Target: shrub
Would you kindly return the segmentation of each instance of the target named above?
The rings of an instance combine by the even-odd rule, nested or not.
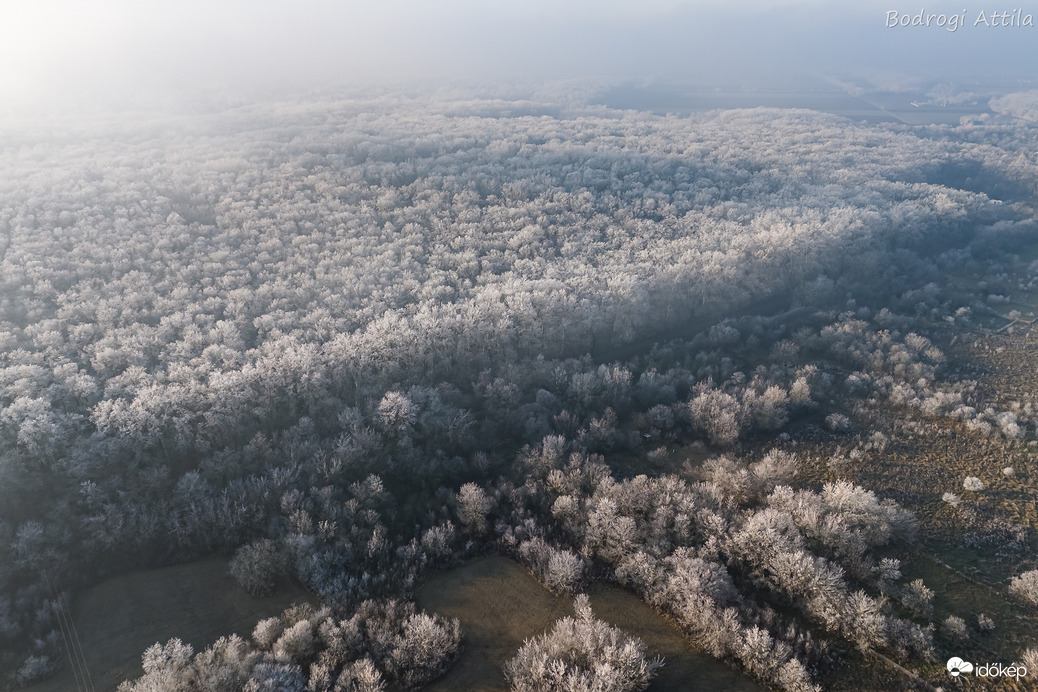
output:
[[[314,646],[313,630],[308,620],[301,620],[294,625],[284,630],[272,647],[272,652],[279,661],[294,661],[308,656],[313,652]]]
[[[917,616],[928,618],[932,616],[933,608],[932,602],[935,593],[925,585],[922,579],[916,579],[906,587],[901,597],[901,602]]]
[[[249,678],[261,655],[250,647],[246,641],[236,634],[221,638],[205,651],[195,656],[194,663],[197,688],[208,691],[236,690],[241,689]]]
[[[381,674],[368,658],[363,658],[347,666],[340,673],[332,692],[385,692],[386,684]]]
[[[449,521],[430,528],[424,532],[421,538],[421,546],[431,560],[436,561],[444,558],[448,558],[452,555],[455,536],[454,525]]]
[[[950,615],[945,620],[942,627],[942,632],[950,638],[959,641],[968,639],[968,632],[966,623],[961,617]]]
[[[850,419],[845,415],[837,413],[832,413],[825,417],[825,427],[832,432],[839,433],[849,432],[852,426]]]
[[[978,477],[969,476],[964,479],[963,484],[964,489],[971,491],[980,491],[984,490],[986,486]]]
[[[252,636],[253,640],[260,649],[267,649],[271,648],[285,630],[285,625],[280,617],[271,617],[258,622],[253,631]]]
[[[1038,605],[1038,570],[1033,570],[1023,573],[1019,576],[1012,579],[1009,589],[1014,595],[1034,605]]]
[[[569,692],[631,692],[646,689],[662,664],[660,660],[646,660],[643,642],[594,617],[587,596],[582,594],[575,598],[576,617],[565,617],[559,620],[551,631],[524,643],[515,657],[505,664],[505,674],[514,692],[553,692],[560,689]]]
[[[460,625],[458,619],[446,620],[437,616],[423,613],[416,613],[409,616],[403,625],[402,632],[396,639],[394,648],[391,654],[391,666],[402,686],[406,688],[417,688],[443,675],[453,662],[460,650],[461,638]]]
[[[555,593],[573,593],[581,582],[584,571],[584,562],[580,557],[568,550],[560,550],[553,547],[538,537],[520,543],[519,550],[520,557],[542,583]]]
[[[299,666],[292,664],[268,663],[258,663],[254,669],[252,679],[244,686],[244,692],[305,692],[306,680]]]
[[[288,565],[287,557],[275,541],[268,539],[262,539],[242,546],[237,550],[230,564],[230,573],[242,588],[255,597],[273,592],[279,580],[286,576]]]
[[[126,681],[119,685],[118,692],[189,692],[194,685],[195,677],[192,665],[193,648],[175,638],[162,645],[157,643],[148,648],[142,656],[142,667],[145,674],[135,681]]]
[[[742,433],[743,425],[742,409],[737,399],[725,392],[714,389],[701,388],[688,405],[693,426],[707,435],[711,443],[718,446],[727,447],[733,445]]]
[[[1031,675],[1038,674],[1038,649],[1034,648],[1029,648],[1021,654],[1021,662],[1028,670]]]
[[[50,659],[45,656],[34,655],[28,657],[19,668],[15,677],[20,685],[25,685],[41,679],[49,675],[53,669],[53,665]]]

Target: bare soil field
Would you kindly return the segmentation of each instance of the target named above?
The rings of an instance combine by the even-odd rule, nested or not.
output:
[[[425,610],[460,619],[465,637],[465,650],[458,662],[446,676],[428,688],[437,692],[505,692],[508,688],[502,669],[503,664],[515,654],[525,640],[546,631],[557,619],[572,614],[572,599],[553,595],[519,564],[504,557],[486,557],[455,569],[436,574],[421,587],[417,595],[418,605]],[[677,627],[630,593],[614,586],[596,585],[588,591],[595,615],[644,640],[648,656],[664,656],[666,664],[648,690],[656,692],[731,690],[738,692],[761,691],[759,686],[732,668],[692,649]]]
[[[142,674],[141,655],[147,647],[177,637],[201,651],[220,637],[235,633],[247,639],[258,620],[275,615],[293,603],[313,599],[297,587],[287,587],[268,597],[254,598],[239,587],[229,575],[227,561],[222,558],[213,558],[162,568],[133,572],[103,581],[82,594],[73,606],[73,615],[94,687],[99,692],[113,692],[122,681]],[[77,688],[66,660],[65,667],[53,677],[27,688],[28,692],[69,692]]]

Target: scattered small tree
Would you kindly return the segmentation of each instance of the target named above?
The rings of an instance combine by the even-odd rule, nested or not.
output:
[[[963,618],[953,615],[949,615],[945,620],[942,627],[942,632],[951,639],[958,641],[962,641],[968,639],[968,631],[966,623]]]
[[[925,585],[922,579],[916,579],[907,585],[900,599],[903,604],[913,612],[916,616],[928,618],[932,616],[933,610],[932,600],[933,602],[934,592]]]

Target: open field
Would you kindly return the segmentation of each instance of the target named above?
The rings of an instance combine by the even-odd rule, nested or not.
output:
[[[674,113],[683,115],[720,109],[765,107],[774,108],[804,108],[831,113],[854,120],[864,120],[872,123],[895,122],[910,124],[958,124],[962,116],[973,117],[990,112],[986,102],[950,105],[930,102],[922,94],[915,92],[893,94],[881,92],[852,95],[843,89],[818,81],[806,79],[801,84],[784,88],[739,89],[708,86],[617,86],[600,95],[600,100],[611,108],[642,110],[660,114]]]
[[[106,580],[83,593],[73,608],[73,615],[94,687],[99,692],[113,692],[121,681],[142,675],[141,654],[147,647],[176,637],[200,651],[220,637],[234,633],[248,638],[257,621],[277,614],[290,605],[311,598],[297,587],[287,587],[269,597],[255,598],[246,593],[229,577],[226,559],[213,558],[163,568],[133,572]],[[52,678],[27,688],[28,692],[69,692],[77,687],[66,660],[66,667]]]
[[[459,568],[434,575],[419,591],[417,601],[422,609],[460,619],[465,633],[465,650],[458,662],[444,678],[428,688],[437,692],[504,691],[508,689],[501,667],[522,645],[524,640],[542,633],[558,619],[572,614],[572,599],[553,595],[516,562],[502,557],[489,557],[476,560]],[[730,690],[748,692],[762,688],[733,669],[703,654],[694,652],[676,627],[630,593],[614,586],[596,585],[588,591],[596,616],[644,640],[649,657],[662,656],[667,662],[649,689],[654,692],[675,692],[679,690]]]

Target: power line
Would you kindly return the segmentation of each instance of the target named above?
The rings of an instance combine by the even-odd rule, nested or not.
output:
[[[80,666],[80,676],[83,681],[84,689],[90,692],[96,692],[83,649],[65,593],[57,576],[52,574],[48,576],[48,581],[53,580],[53,589],[57,594],[59,611],[63,613],[70,634],[71,652]]]
[[[70,666],[76,685],[77,692],[82,692],[82,688],[78,671],[77,662],[73,655],[70,640],[71,634],[67,633],[67,626],[64,617],[64,611],[48,572],[44,570],[44,576],[47,582],[49,590],[55,601],[57,618],[64,647],[69,660]]]

